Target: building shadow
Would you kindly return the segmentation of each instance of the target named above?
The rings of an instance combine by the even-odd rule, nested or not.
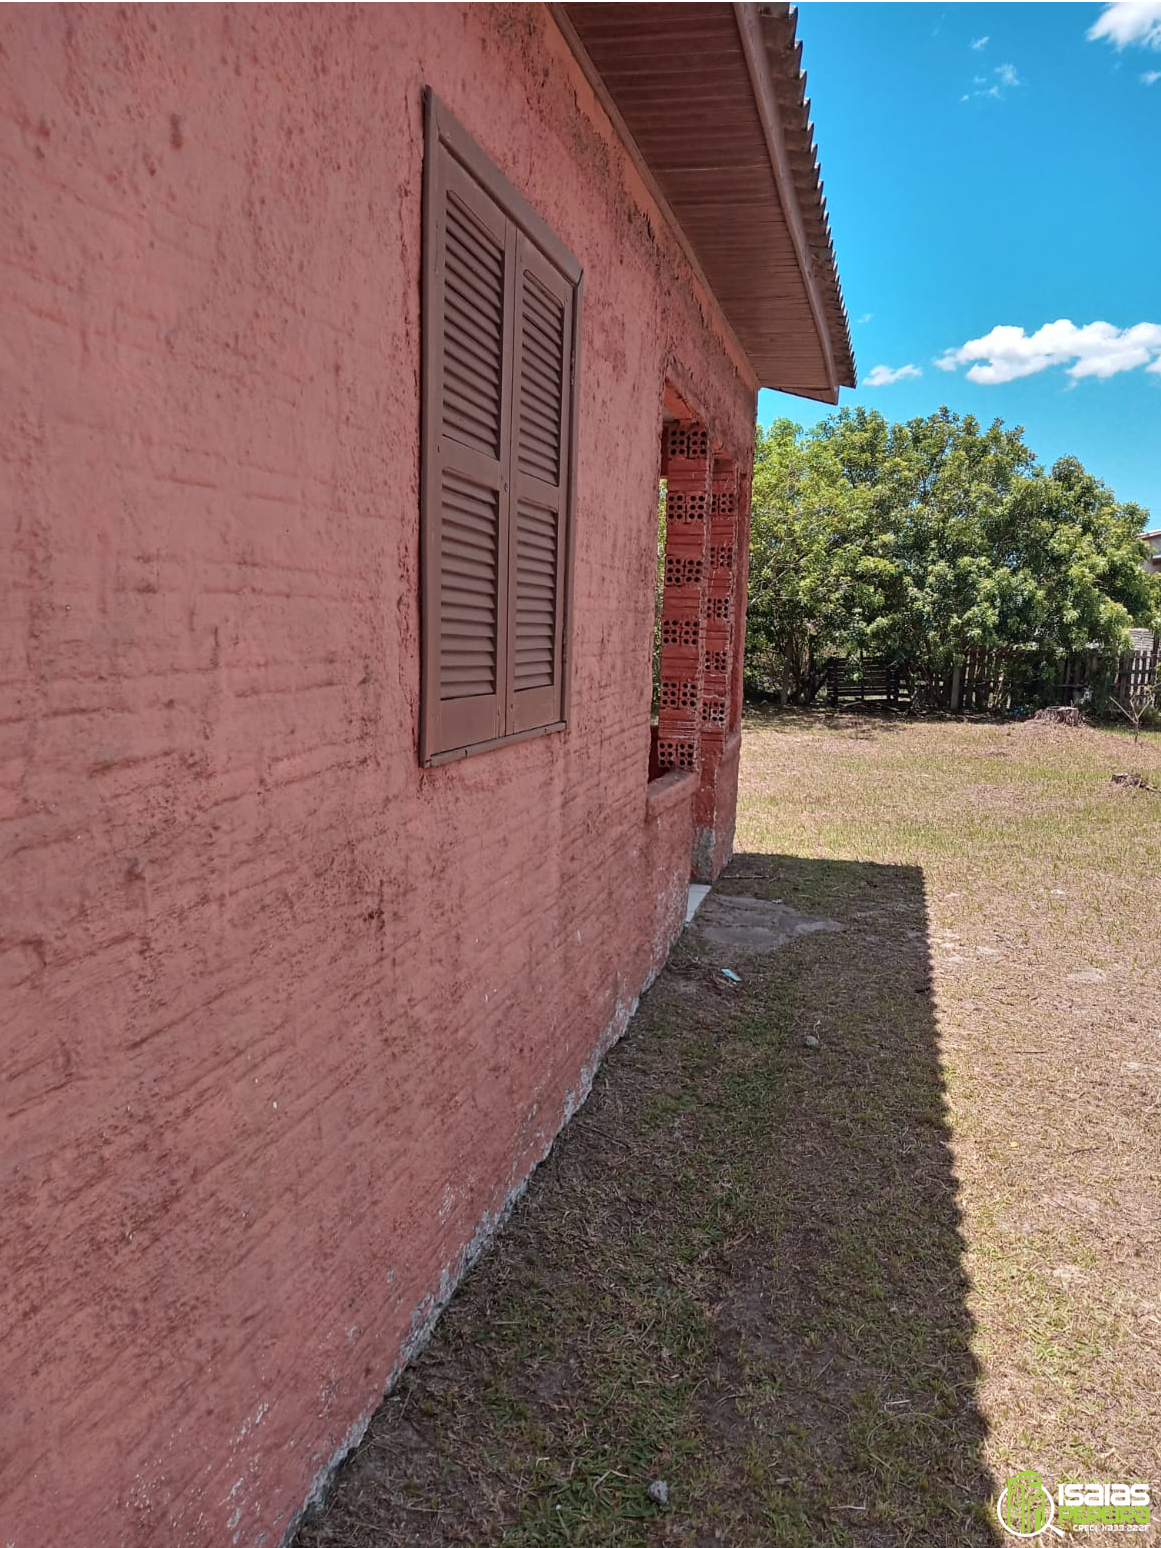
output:
[[[980,1545],[995,1542],[994,1483],[983,1456],[987,1427],[976,1400],[979,1376],[936,1021],[924,876],[918,867],[741,853],[730,864],[691,937],[698,954],[723,957],[713,924],[735,913],[761,931],[760,903],[773,905],[776,929],[785,907],[806,917],[806,933],[771,951],[748,951],[732,960],[781,1058],[782,1095],[761,1170],[763,1191],[778,1201],[772,1253],[739,1248],[732,1269],[739,1288],[724,1302],[722,1324],[734,1332],[737,1360],[765,1365],[772,1391],[768,1434],[789,1480],[783,1514],[799,1521],[801,1542]],[[798,1541],[784,1523],[772,1542]]]
[[[914,867],[737,854],[599,1074],[592,1095],[538,1172],[501,1236],[456,1294],[429,1345],[384,1403],[321,1514],[302,1530],[300,1548],[393,1548],[402,1544],[593,1545],[773,1548],[967,1548],[996,1542],[989,1475],[933,996],[923,875]]]
[[[837,711],[822,701],[808,707],[789,706],[783,709],[780,705],[760,701],[746,703],[744,718],[746,728],[794,734],[834,733],[848,739],[853,736],[867,739],[892,734],[914,720],[906,711],[872,704],[860,705],[856,702],[842,705]]]

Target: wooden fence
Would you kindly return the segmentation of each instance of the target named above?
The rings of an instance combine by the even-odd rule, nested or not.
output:
[[[844,703],[876,703],[909,708],[911,704],[911,675],[908,668],[873,658],[854,659],[834,658],[827,663],[824,680],[829,703],[835,708]]]
[[[1157,683],[1161,672],[1161,639],[1155,639],[1151,650],[1129,652],[1117,658],[1093,651],[1062,658],[1037,651],[1006,648],[970,649],[942,683],[926,684],[912,666],[875,658],[835,658],[827,663],[822,682],[831,708],[855,703],[907,708],[923,703],[928,707],[970,712],[1008,714],[1034,710],[1050,705],[1087,704],[1099,713],[1113,698],[1125,702]]]
[[[1089,704],[1098,711],[1114,698],[1124,702],[1157,682],[1161,656],[1156,639],[1151,650],[1129,652],[1117,658],[1095,651],[1060,658],[1039,652],[1008,649],[969,650],[953,674],[946,705],[954,710],[1003,713],[1055,705]]]

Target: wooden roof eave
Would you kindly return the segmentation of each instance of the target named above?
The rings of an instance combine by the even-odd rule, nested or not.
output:
[[[854,386],[854,365],[814,143],[793,13],[785,0],[772,4],[699,5],[553,4],[549,9],[701,283],[712,297],[729,341],[749,364],[758,383],[833,404],[842,385]],[[733,122],[714,108],[733,102]],[[674,143],[685,139],[679,156],[668,142],[670,127]],[[697,144],[689,145],[690,121],[697,125]],[[602,57],[594,59],[584,34]],[[641,136],[658,161],[644,152]],[[678,35],[685,27],[689,46]]]

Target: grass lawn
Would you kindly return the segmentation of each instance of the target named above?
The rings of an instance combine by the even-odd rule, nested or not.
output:
[[[1137,769],[1161,786],[1161,737],[992,725],[868,720],[793,713],[752,718],[745,739],[736,855],[707,911],[778,903],[841,927],[797,936],[775,952],[734,951],[690,930],[499,1241],[452,1302],[428,1348],[387,1401],[300,1548],[393,1548],[397,1545],[760,1545],[769,1548],[989,1545],[999,1537],[991,1501],[1010,1472],[1034,1466],[1046,1480],[1147,1478],[1161,1508],[1161,794],[1111,785],[1110,774]],[[652,1479],[667,1481],[667,1506],[646,1496]],[[716,970],[724,963],[743,979],[735,989]]]

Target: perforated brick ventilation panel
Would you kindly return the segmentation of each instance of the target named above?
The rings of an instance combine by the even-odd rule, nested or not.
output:
[[[696,710],[698,701],[697,684],[688,680],[667,680],[663,679],[660,684],[659,696],[661,709],[676,709],[692,711]]]
[[[667,524],[680,526],[697,523],[704,525],[708,511],[709,497],[704,493],[671,486],[667,494],[666,509]],[[675,479],[677,475],[671,475],[671,480]]]
[[[659,738],[657,745],[657,759],[659,767],[664,770],[695,770],[698,765],[698,740],[693,736],[684,738]]]
[[[702,580],[704,569],[701,559],[670,554],[666,555],[664,566],[664,582],[666,586],[699,586]]]
[[[709,465],[710,457],[709,435],[706,426],[696,421],[675,421],[667,430],[667,451],[670,465],[678,461]]]
[[[700,765],[701,701],[704,670],[704,634],[703,611],[709,565],[708,551],[712,464],[710,439],[705,426],[695,421],[678,421],[667,426],[664,453],[666,476],[666,549],[663,567],[659,709],[657,737],[657,765],[663,769],[696,769]]]
[[[688,647],[697,647],[701,636],[701,617],[689,617],[667,618],[663,617],[661,627],[662,646],[669,645]]]

